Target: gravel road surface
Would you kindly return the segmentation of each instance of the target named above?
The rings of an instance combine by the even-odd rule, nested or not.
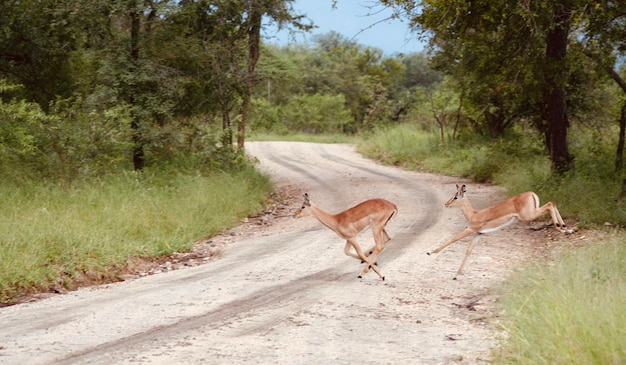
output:
[[[168,271],[118,283],[89,287],[39,300],[0,309],[0,364],[387,364],[488,364],[490,351],[497,343],[493,292],[516,263],[529,255],[536,233],[519,224],[484,238],[474,251],[464,273],[457,281],[452,279],[462,259],[468,240],[464,240],[433,256],[425,255],[465,227],[464,217],[459,209],[444,207],[443,203],[454,194],[458,179],[386,167],[359,156],[351,145],[283,142],[247,142],[245,151],[259,160],[259,168],[271,175],[292,206],[281,216],[272,216],[260,223],[242,222],[242,226],[211,239],[222,250],[219,258],[197,266]],[[345,242],[311,216],[297,219],[288,216],[297,208],[305,191],[319,207],[334,214],[368,198],[383,198],[395,203],[400,212],[386,227],[392,239],[377,261],[386,280],[382,282],[372,270],[361,279],[357,278],[363,265],[342,253]],[[505,197],[502,190],[491,185],[468,184],[468,195],[476,207],[484,207]],[[359,242],[367,248],[374,244],[370,229],[359,234]]]

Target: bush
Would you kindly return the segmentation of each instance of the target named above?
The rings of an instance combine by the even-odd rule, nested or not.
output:
[[[583,129],[572,130],[572,153],[576,156],[575,170],[564,176],[552,175],[550,162],[539,134],[528,131],[512,131],[505,137],[494,140],[476,136],[464,136],[463,140],[441,142],[436,134],[425,132],[414,124],[402,124],[367,135],[358,146],[358,150],[366,155],[394,165],[468,178],[481,182],[493,182],[505,186],[512,195],[533,189],[540,197],[542,202],[554,201],[563,215],[577,220],[581,226],[590,225],[603,225],[608,222],[615,226],[626,227],[626,209],[618,197],[621,190],[621,177],[613,171],[614,154],[611,135],[605,139],[602,134]]]
[[[271,132],[281,134],[299,132],[315,134],[330,134],[343,132],[345,127],[351,120],[350,112],[345,107],[345,98],[341,95],[328,95],[317,94],[313,95],[298,95],[293,97],[284,105],[272,105],[261,99],[255,99],[253,118],[251,118],[250,126],[253,132]]]
[[[249,167],[230,174],[218,173],[207,176],[147,168],[143,173],[123,173],[96,179],[82,179],[71,186],[30,181],[20,184],[0,184],[0,200],[13,202],[0,205],[0,302],[10,302],[21,295],[59,287],[72,288],[74,279],[87,275],[91,280],[116,281],[114,266],[122,266],[132,257],[157,257],[187,250],[198,240],[215,234],[238,223],[241,218],[260,211],[272,187],[269,178]]]
[[[115,108],[99,112],[87,112],[82,109],[81,100],[58,100],[53,104],[49,113],[44,113],[37,104],[20,101],[5,103],[0,102],[0,171],[5,179],[24,179],[33,178],[72,181],[82,177],[95,176],[114,170],[127,163],[130,146],[129,118],[122,108]]]

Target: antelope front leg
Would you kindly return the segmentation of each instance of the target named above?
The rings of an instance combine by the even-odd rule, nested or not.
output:
[[[368,255],[369,260],[374,264],[370,265],[366,265],[361,274],[360,277],[364,275],[368,272],[370,267],[377,272],[380,277],[385,281],[385,277],[381,275],[378,270],[377,263],[377,259],[381,252],[383,251],[385,243],[390,240],[389,236],[387,234],[387,241],[383,235],[384,229],[378,236],[374,235],[375,240],[376,244],[372,247],[369,257]]]
[[[353,257],[356,259],[360,260],[362,264],[364,262],[361,257],[355,254],[350,251],[350,248],[354,246],[355,245],[351,243],[350,240],[347,240],[344,249],[344,253],[348,256]],[[358,254],[358,251],[357,252]]]
[[[369,268],[370,268],[377,273],[380,278],[381,278],[384,282],[385,278],[380,272],[375,263],[371,264],[367,262],[366,261],[366,266],[358,277],[358,278],[362,278],[369,270]]]
[[[366,264],[364,269],[358,277],[358,278],[362,278],[369,270],[369,268],[372,268],[378,275],[383,281],[385,279],[384,278],[374,263],[367,257],[364,254],[357,242],[352,238],[347,240],[349,244],[351,244],[354,248],[361,261],[365,263]]]
[[[459,268],[456,274],[452,280],[456,280],[458,275],[460,275],[462,272],[467,260],[473,249],[475,245],[480,239],[482,234],[481,233],[477,233],[475,238],[470,242],[466,250],[466,252],[460,267]]]
[[[453,243],[461,239],[466,237],[471,234],[475,232],[475,231],[469,228],[466,228],[466,229],[457,235],[452,238],[447,242],[439,247],[433,251],[431,252],[433,253],[437,253],[444,249]],[[426,253],[429,255],[432,253],[428,252]]]

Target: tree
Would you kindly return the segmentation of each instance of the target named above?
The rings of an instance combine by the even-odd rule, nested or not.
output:
[[[34,0],[24,1],[4,1],[0,2],[0,66],[0,75],[8,81],[23,85],[20,94],[24,99],[35,101],[46,111],[49,103],[57,96],[66,97],[71,95],[74,84],[70,63],[70,53],[77,48],[76,28],[72,22],[75,17],[72,11],[72,1]]]
[[[622,92],[622,102],[621,109],[618,119],[619,131],[617,149],[616,147],[615,170],[622,175],[622,187],[620,198],[626,197],[626,174],[623,170],[624,166],[624,153],[626,134],[626,74],[623,61],[626,54],[626,17],[626,2],[595,2],[585,14],[583,20],[587,26],[583,31],[584,38],[580,39],[579,45],[585,55],[595,62],[598,68],[617,84]],[[623,70],[620,74],[619,67]]]
[[[584,16],[588,11],[590,2],[581,0],[538,1],[534,2],[484,1],[470,1],[460,0],[452,2],[437,0],[412,1],[408,0],[380,0],[384,4],[395,8],[397,16],[408,16],[414,29],[431,34],[430,45],[434,61],[438,68],[457,79],[462,87],[468,84],[466,99],[476,105],[484,104],[482,110],[489,111],[483,118],[492,135],[500,133],[513,121],[531,118],[546,137],[545,142],[551,158],[553,171],[560,174],[570,169],[573,158],[569,153],[567,140],[568,112],[577,106],[570,102],[580,89],[572,75],[586,72],[583,66],[570,62],[569,46],[572,39],[571,30],[585,28]]]
[[[551,1],[552,9],[546,10],[553,18],[547,20],[552,24],[547,26],[545,66],[544,71],[545,84],[544,89],[545,114],[544,116],[548,126],[547,130],[546,143],[549,151],[553,169],[561,175],[569,170],[574,157],[569,154],[567,138],[569,123],[567,115],[567,109],[566,84],[569,79],[569,69],[566,63],[566,58],[568,47],[568,42],[572,13],[574,5],[572,0]]]
[[[279,28],[291,26],[300,29],[308,29],[312,27],[302,22],[303,16],[294,14],[291,4],[294,0],[228,0],[194,1],[190,0],[178,3],[178,11],[172,15],[173,28],[180,30],[169,34],[170,40],[185,55],[177,58],[191,57],[194,61],[188,65],[181,60],[172,61],[184,70],[190,79],[187,92],[194,90],[194,97],[185,103],[196,100],[194,105],[186,106],[197,111],[205,110],[212,105],[217,105],[222,118],[223,137],[222,146],[229,148],[232,144],[232,115],[239,102],[238,147],[243,147],[245,139],[245,129],[256,78],[256,66],[261,54],[261,45],[260,38],[264,17],[277,24]],[[186,48],[187,43],[192,46]]]
[[[238,131],[238,147],[243,149],[245,140],[245,130],[251,98],[254,92],[255,74],[255,70],[260,54],[260,40],[261,22],[264,11],[260,6],[260,0],[250,0],[248,11],[248,19],[247,23],[248,49],[247,72],[246,79],[246,88],[244,92]]]

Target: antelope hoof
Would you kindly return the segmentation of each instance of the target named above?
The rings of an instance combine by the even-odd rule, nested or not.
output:
[[[385,277],[384,276],[381,277],[383,282],[384,280],[385,282]]]
[[[360,275],[357,277],[360,279],[363,277]]]
[[[432,254],[429,252],[425,253],[430,256]]]

